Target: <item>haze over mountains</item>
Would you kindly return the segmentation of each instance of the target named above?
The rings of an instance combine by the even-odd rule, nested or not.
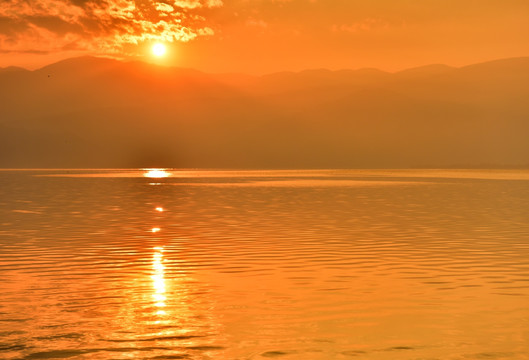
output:
[[[263,76],[250,76],[239,74],[208,74],[189,69],[169,68],[138,62],[127,63],[103,58],[84,57],[62,61],[34,71],[13,67],[0,69],[0,168],[83,167],[186,167],[231,168],[309,168],[448,167],[529,166],[529,58],[505,59],[458,68],[441,65],[433,65],[392,73],[371,69],[333,71],[311,70],[298,73],[279,73]]]

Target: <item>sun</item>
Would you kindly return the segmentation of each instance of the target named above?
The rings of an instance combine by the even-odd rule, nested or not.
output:
[[[155,56],[160,57],[164,56],[165,55],[167,50],[165,45],[161,43],[155,43],[152,47],[152,52]]]

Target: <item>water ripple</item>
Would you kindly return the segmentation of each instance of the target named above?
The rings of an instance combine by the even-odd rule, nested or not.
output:
[[[529,191],[527,172],[460,172],[332,170],[301,172],[188,172],[155,181],[162,185],[156,186],[139,171],[79,171],[76,176],[63,177],[61,171],[48,171],[45,178],[41,172],[0,172],[0,271],[3,277],[0,298],[0,359],[70,358],[105,359],[130,358],[161,359],[242,359],[277,358],[321,360],[347,358],[435,359],[500,358],[523,359],[527,347],[529,280],[529,225],[527,218]]]

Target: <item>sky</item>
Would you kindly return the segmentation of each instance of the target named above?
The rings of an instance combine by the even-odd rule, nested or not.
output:
[[[377,68],[388,71],[395,71],[416,66],[437,63],[459,66],[496,59],[529,55],[529,1],[525,0],[1,0],[0,5],[0,67],[19,66],[34,69],[65,58],[83,55],[105,56],[119,59],[155,62],[165,65],[199,69],[208,72],[241,72],[255,74],[316,68],[338,69]],[[169,52],[162,58],[155,58],[149,50],[156,41],[165,44]]]

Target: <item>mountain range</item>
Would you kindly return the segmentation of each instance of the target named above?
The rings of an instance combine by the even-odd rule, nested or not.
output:
[[[165,67],[141,62],[125,62],[106,58],[83,57],[64,60],[34,71],[13,67],[0,69],[0,168],[202,167],[207,168],[306,168],[513,167],[529,167],[529,57],[504,59],[457,68],[438,64],[391,73],[370,69],[332,71],[323,69],[255,76],[240,74],[209,74],[190,69]]]

